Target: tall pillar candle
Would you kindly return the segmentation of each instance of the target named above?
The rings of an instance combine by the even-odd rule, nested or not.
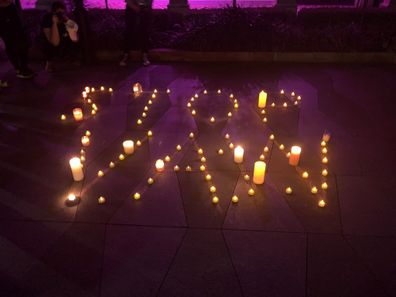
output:
[[[134,142],[131,140],[127,140],[123,142],[123,147],[125,154],[128,154],[129,155],[134,153]]]
[[[289,164],[293,166],[297,166],[299,162],[301,151],[301,147],[297,146],[292,146],[289,159]]]
[[[266,167],[266,163],[262,161],[258,161],[254,163],[253,181],[254,183],[258,185],[260,185],[264,183]]]
[[[258,105],[259,108],[265,108],[266,106],[267,97],[267,93],[263,91],[262,90],[259,94]]]
[[[84,175],[82,167],[81,160],[77,157],[73,157],[69,162],[70,166],[74,181],[80,181],[84,179]]]
[[[237,146],[234,150],[234,162],[237,163],[241,163],[243,162],[244,150],[241,146]]]

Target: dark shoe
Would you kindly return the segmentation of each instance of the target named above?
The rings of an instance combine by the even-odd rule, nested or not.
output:
[[[18,78],[25,79],[30,79],[34,77],[35,75],[35,74],[32,70],[28,69],[24,70],[17,71],[16,75]]]

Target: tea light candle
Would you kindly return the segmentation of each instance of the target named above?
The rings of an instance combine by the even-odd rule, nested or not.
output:
[[[328,158],[326,157],[325,156],[322,160],[323,165],[324,164],[327,164],[328,162]]]
[[[288,195],[292,194],[292,188],[291,187],[287,187],[285,190],[286,194],[290,194]]]
[[[200,171],[205,171],[206,169],[207,168],[203,165],[200,166]]]
[[[275,103],[273,103],[275,102],[271,103],[271,107],[275,107]]]
[[[215,193],[216,191],[216,187],[215,186],[211,186],[210,189],[210,190],[211,193]]]
[[[103,87],[102,85],[100,88],[101,91],[104,91],[105,89],[104,85]]]
[[[254,183],[258,185],[262,184],[264,183],[266,167],[266,163],[262,161],[256,161],[254,165],[253,180]]]
[[[159,92],[158,91],[157,89],[153,89],[155,90],[153,91],[155,94]]]
[[[122,154],[119,155],[119,160],[121,160],[121,161],[125,159],[125,156]]]
[[[83,120],[83,113],[81,108],[74,108],[73,110],[73,114],[74,118],[76,121],[80,121]]]
[[[148,100],[147,104],[148,102],[148,105],[152,105],[153,101],[152,103],[152,100]]]
[[[324,200],[320,200],[318,203],[318,206],[322,208],[326,206],[326,202]]]
[[[194,110],[192,110],[191,113],[193,116],[196,115],[196,111]]]
[[[81,144],[85,147],[89,146],[90,144],[90,138],[87,136],[82,136],[81,139]]]
[[[301,147],[297,146],[292,146],[291,149],[289,160],[289,164],[293,166],[297,166],[299,162],[301,151]]]
[[[230,135],[229,134],[225,134],[225,139],[230,139]]]
[[[162,159],[158,159],[155,164],[155,165],[157,172],[163,172],[164,170],[164,165],[165,165],[163,160]]]
[[[91,115],[95,115],[96,113],[96,112],[93,108],[91,111]]]
[[[77,198],[75,194],[74,193],[70,193],[67,197],[67,202],[73,204],[71,203],[75,203],[77,200]]]
[[[254,196],[255,194],[255,192],[253,188],[250,188],[248,191],[248,195],[250,196]]]
[[[201,148],[199,148],[197,152],[198,152],[199,155],[202,155],[203,153],[203,149]]]
[[[110,169],[111,168],[114,168],[115,167],[115,163],[111,161],[109,164]]]
[[[322,176],[327,176],[328,174],[328,173],[327,169],[323,169],[322,172]]]
[[[299,100],[301,100],[301,96],[299,96],[301,95],[297,96],[297,100],[301,101]]]
[[[170,156],[168,155],[166,155],[164,159],[166,163],[167,162],[170,162],[171,160]]]
[[[134,142],[131,140],[125,140],[122,145],[123,145],[123,147],[125,154],[130,155],[134,153]]]
[[[237,146],[234,150],[234,162],[237,163],[241,163],[243,162],[244,150],[241,146]]]
[[[210,181],[212,178],[210,174],[206,174],[205,179],[206,181]]]
[[[261,112],[262,115],[266,114],[266,113],[265,109],[262,109]]]
[[[101,196],[98,198],[98,204],[102,205],[102,203],[103,205],[106,201],[105,197]]]
[[[214,123],[215,122],[215,118],[213,117],[211,117],[210,120],[211,123]]]
[[[188,167],[187,165],[185,170],[188,172],[191,172],[192,170],[191,166],[188,165]]]
[[[293,96],[295,96],[295,92],[293,90],[291,93],[291,96],[295,97]]]
[[[234,109],[238,109],[239,108],[239,104],[237,103],[234,104]]]
[[[321,146],[324,147],[326,146],[326,142],[323,140],[322,139]]]
[[[198,98],[198,94],[196,92],[194,95],[195,98]]]
[[[190,132],[189,137],[191,139],[195,138],[194,137],[194,133],[192,132]]]
[[[152,137],[153,135],[153,133],[150,129],[147,133],[148,138],[149,137]]]
[[[97,174],[99,178],[100,177],[103,177],[104,176],[104,172],[101,170],[99,170]]]
[[[84,179],[83,167],[82,166],[80,158],[76,157],[73,157],[73,158],[69,160],[69,163],[74,181],[80,181]]]
[[[174,166],[174,171],[177,172],[180,170],[180,167],[177,165]]]
[[[215,195],[212,199],[212,203],[215,204],[217,204],[219,202],[219,198],[216,196]]]
[[[266,106],[267,98],[267,94],[263,89],[259,94],[258,103],[258,107],[261,108],[265,108]]]
[[[138,125],[141,125],[142,124],[142,120],[140,119],[138,119],[137,122]]]
[[[172,91],[169,89],[167,89],[166,92],[168,94]]]
[[[154,99],[156,98],[156,94],[154,92],[151,97]]]
[[[62,122],[63,121],[66,120],[66,115],[62,114],[61,117]]]
[[[133,196],[133,197],[135,200],[139,200],[141,197],[140,193],[136,192]]]
[[[317,186],[316,188],[315,186],[311,188],[311,193],[314,194],[318,193],[318,191]]]
[[[189,108],[192,106],[190,102],[188,102],[187,105],[188,109]]]
[[[322,140],[326,142],[326,143],[330,141],[331,135],[329,132],[325,132],[322,137]]]
[[[304,173],[303,171],[302,177],[305,179],[307,179],[309,176],[308,172],[306,170]]]
[[[323,149],[322,147],[322,152],[323,154],[327,154],[328,151],[326,147],[324,147]]]
[[[234,98],[234,95],[231,93],[229,96],[231,99]]]
[[[111,94],[113,91],[113,89],[111,87],[108,89]]]
[[[219,88],[217,91],[218,94],[221,94],[221,90]]]
[[[224,153],[223,149],[219,149],[218,152],[219,155],[223,155]]]
[[[136,144],[137,146],[141,146],[142,144],[143,143],[139,140],[137,140]]]
[[[205,161],[206,163],[206,159],[203,155],[203,157],[201,157],[200,161],[204,163]]]
[[[285,101],[283,104],[283,108],[284,106],[286,108],[288,105]]]
[[[321,187],[323,190],[327,190],[328,188],[328,184],[325,182],[324,181],[321,185]]]
[[[263,154],[262,153],[259,157],[260,160],[263,161],[265,160],[265,155]]]
[[[147,116],[146,112],[143,112],[141,116],[144,118],[148,117]]]
[[[265,152],[269,152],[269,149],[266,145],[263,150]]]
[[[230,143],[229,146],[230,149],[234,149],[234,144],[232,143]]]
[[[247,181],[251,180],[250,179],[250,176],[247,174],[244,175],[244,180]]]
[[[266,123],[268,120],[265,116],[262,121]]]
[[[144,106],[144,111],[148,111],[148,106]]]
[[[282,144],[280,144],[279,148],[280,150],[284,150],[285,146]]]
[[[269,138],[270,140],[274,140],[275,138],[274,134],[271,134]]]
[[[147,182],[150,186],[151,185],[154,183],[154,179],[150,177],[151,178],[148,178]]]
[[[228,112],[227,116],[230,117],[232,117],[232,112]]]
[[[284,95],[282,94],[284,94],[284,90],[282,89],[280,92],[280,94]]]
[[[234,195],[233,197],[232,195],[232,201],[235,205],[236,202],[237,204],[239,200],[238,196]]]
[[[206,89],[205,89],[203,93],[206,94],[208,93]]]

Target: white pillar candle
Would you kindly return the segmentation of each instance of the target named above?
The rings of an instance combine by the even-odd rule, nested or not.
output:
[[[241,146],[237,146],[234,150],[234,162],[237,163],[241,163],[243,162],[244,150]]]
[[[74,118],[76,121],[80,121],[83,120],[83,113],[81,108],[74,108],[73,110],[73,114]]]
[[[90,145],[90,138],[88,136],[84,136],[81,138],[81,142],[84,147],[86,147]]]
[[[254,163],[253,181],[254,183],[258,185],[262,184],[264,183],[266,167],[266,163],[262,161],[258,161]]]
[[[262,90],[259,94],[258,105],[259,108],[265,108],[266,106],[267,97],[267,93],[266,92]]]
[[[156,170],[159,172],[163,172],[164,170],[164,161],[160,159],[158,159],[155,164]]]
[[[134,153],[134,142],[131,140],[127,140],[123,142],[123,147],[125,154],[129,155]]]
[[[292,146],[289,159],[289,164],[293,166],[297,166],[299,162],[301,151],[301,147],[297,146]]]
[[[80,181],[84,179],[84,175],[80,158],[76,157],[73,157],[69,162],[73,177],[74,181]]]

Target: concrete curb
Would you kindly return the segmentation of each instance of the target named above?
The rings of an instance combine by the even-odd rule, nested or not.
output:
[[[208,52],[186,51],[167,49],[155,49],[150,51],[150,58],[155,62],[284,62],[307,63],[392,63],[396,63],[396,53],[391,52],[387,53],[383,52],[358,52],[354,53],[336,52]],[[96,51],[96,59],[103,61],[117,61],[121,56],[121,51]],[[131,52],[131,60],[140,60],[141,56],[140,52]]]

